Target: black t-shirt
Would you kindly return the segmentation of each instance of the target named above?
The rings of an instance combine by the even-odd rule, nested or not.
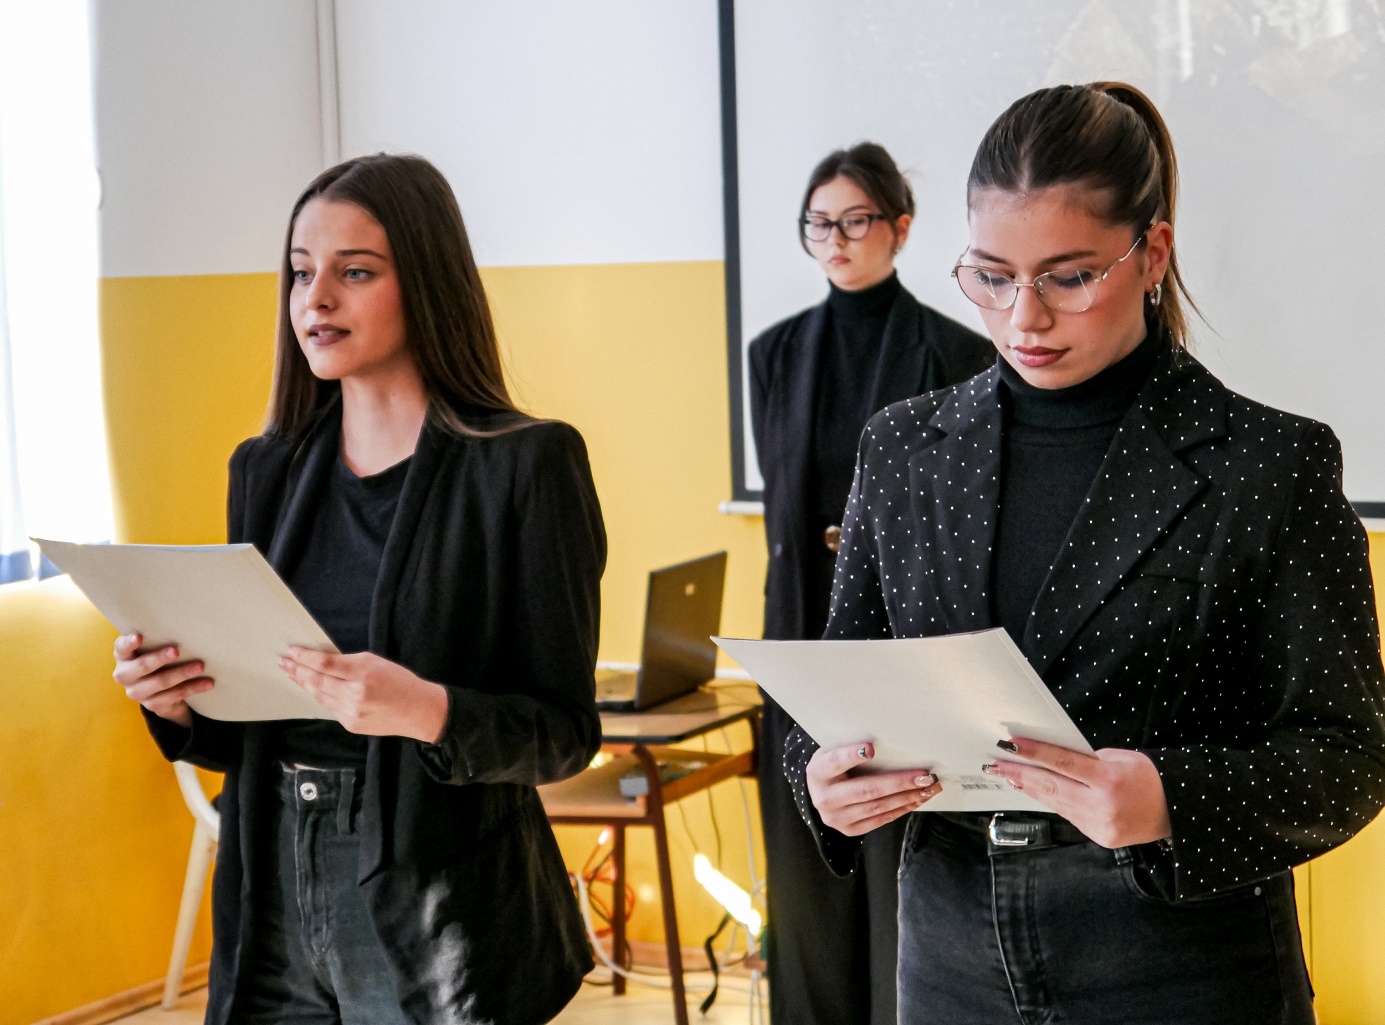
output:
[[[342,653],[367,651],[371,606],[385,542],[389,534],[410,460],[406,459],[377,474],[358,478],[339,457],[323,490],[302,556],[285,581]],[[348,732],[340,724],[326,720],[293,720],[282,725],[274,753],[283,762],[328,768],[364,766],[368,738]]]
[[[1063,389],[1043,389],[1027,384],[1007,362],[999,360],[1004,418],[1000,505],[992,565],[990,595],[993,623],[1006,628],[1017,645],[1021,643],[1032,607],[1104,460],[1119,426],[1153,369],[1161,346],[1170,344],[1153,331],[1132,353],[1085,381]]]

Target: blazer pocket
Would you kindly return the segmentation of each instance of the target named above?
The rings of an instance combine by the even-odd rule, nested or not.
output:
[[[1248,578],[1250,559],[1218,556],[1202,552],[1176,549],[1153,553],[1137,571],[1137,575],[1150,577],[1181,580],[1205,584],[1234,584]]]

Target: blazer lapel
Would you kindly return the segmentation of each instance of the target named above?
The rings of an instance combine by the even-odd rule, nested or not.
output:
[[[894,300],[887,319],[880,358],[871,392],[869,410],[874,413],[896,402],[913,397],[924,391],[929,349],[923,334],[921,311],[918,301],[901,286]]]
[[[785,429],[805,433],[811,437],[815,416],[815,403],[821,369],[821,356],[829,321],[828,307],[823,303],[812,310],[804,326],[801,350],[779,392],[784,405],[782,414],[773,420]],[[809,468],[812,446],[797,439],[784,438],[776,449],[786,458],[785,480],[789,487],[797,522],[803,522],[810,482]]]
[[[340,400],[339,395],[326,406],[299,446],[290,463],[285,490],[286,498],[268,551],[267,560],[281,578],[287,579],[301,551],[316,514],[321,493],[338,455],[341,424]]]
[[[1141,394],[1121,424],[1111,448],[1039,594],[1028,621],[1022,648],[1040,675],[1046,672],[1098,607],[1206,486],[1206,481],[1187,466],[1176,453],[1227,434],[1225,404],[1216,391],[1206,386],[1207,373],[1189,358],[1170,353],[1161,360]]]
[[[373,594],[368,632],[370,651],[388,659],[391,654],[393,609],[403,583],[403,573],[414,539],[418,536],[423,513],[447,439],[439,429],[426,420],[403,483],[396,510],[384,548]],[[382,799],[383,793],[392,791],[396,783],[390,774],[397,770],[401,740],[395,737],[369,737],[361,813],[361,844],[358,862],[358,882],[364,883],[387,865],[393,823],[385,820],[390,804]]]
[[[995,368],[958,388],[930,419],[930,426],[946,433],[944,438],[910,457],[909,464],[911,499],[922,545],[922,572],[938,605],[948,633],[982,629],[990,625],[989,582],[999,500],[1002,416],[997,393],[999,374]]]

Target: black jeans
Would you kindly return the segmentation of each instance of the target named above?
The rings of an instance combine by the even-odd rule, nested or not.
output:
[[[1207,900],[1169,903],[1144,881],[1129,853],[1081,843],[1042,848],[992,848],[984,834],[930,814],[911,814],[900,869],[899,1022],[903,1025],[1111,1025],[1313,1025],[1312,995],[1302,953],[1290,872]]]
[[[360,802],[354,769],[284,769],[271,829],[275,856],[262,891],[266,897],[255,917],[258,926],[240,984],[237,1021],[246,1025],[402,1025],[410,1020],[401,1011],[394,978],[357,883],[358,841],[355,824]]]

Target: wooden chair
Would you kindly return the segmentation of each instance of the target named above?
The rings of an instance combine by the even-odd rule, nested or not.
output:
[[[174,941],[161,1006],[166,1010],[173,1009],[180,993],[190,945],[209,869],[213,861],[219,841],[220,815],[206,795],[194,766],[186,762],[175,762],[174,769],[184,800],[194,819],[194,831],[184,883]]]

